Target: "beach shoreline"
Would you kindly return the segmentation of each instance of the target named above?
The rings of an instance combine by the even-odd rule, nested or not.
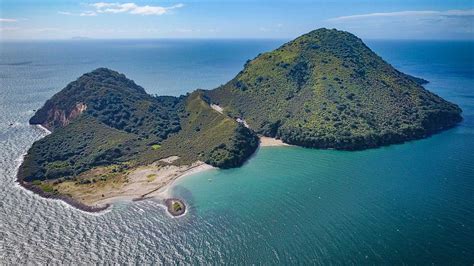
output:
[[[71,183],[66,190],[59,189],[59,193],[46,192],[36,185],[32,183],[23,181],[17,175],[17,182],[21,188],[25,189],[45,199],[57,200],[61,201],[74,208],[87,213],[99,213],[105,211],[118,202],[125,201],[131,202],[152,199],[156,199],[159,204],[166,206],[166,202],[173,197],[171,190],[176,181],[183,177],[216,168],[212,166],[200,161],[195,162],[189,165],[183,165],[177,166],[172,163],[180,157],[172,156],[149,165],[136,167],[126,174],[126,181],[118,187],[103,189],[92,189],[86,190],[87,185],[81,185],[73,184],[73,181],[68,181],[64,183]],[[278,139],[268,137],[260,136],[260,147],[273,147],[292,146]],[[40,125],[36,126],[47,134],[52,133],[47,129]],[[159,162],[166,165],[157,166]],[[22,155],[19,165],[23,159]]]
[[[292,145],[285,143],[281,140],[279,139],[262,136],[260,138],[260,146],[263,147],[267,147],[288,146],[292,146]]]
[[[180,166],[169,165],[171,166],[165,166],[163,170],[157,170],[152,166],[147,166],[139,167],[130,173],[128,177],[132,176],[133,181],[123,187],[123,189],[115,192],[112,196],[104,197],[94,202],[94,204],[102,205],[107,204],[111,205],[118,201],[138,201],[150,199],[157,199],[163,201],[172,197],[171,190],[177,180],[187,176],[209,170],[215,168],[202,162],[196,162],[190,165]],[[156,180],[150,185],[144,183],[142,178],[138,179],[134,179],[133,176],[138,176],[145,177],[153,173],[157,173]]]
[[[52,200],[59,200],[72,207],[86,213],[99,213],[109,209],[116,203],[122,201],[138,201],[150,199],[157,199],[159,204],[166,206],[166,201],[174,196],[170,192],[171,188],[177,180],[183,177],[209,170],[215,168],[207,164],[198,161],[190,165],[180,166],[169,165],[162,167],[164,169],[157,169],[155,165],[142,166],[132,170],[130,174],[140,177],[140,173],[142,173],[141,178],[135,182],[131,182],[123,185],[121,189],[117,190],[105,197],[100,190],[95,192],[95,198],[98,200],[80,201],[80,197],[64,194],[46,192],[34,184],[19,179],[17,174],[17,183],[19,187],[42,198]],[[148,185],[143,185],[144,180],[149,172],[153,172],[157,173],[155,180]],[[19,159],[20,165],[24,155]]]

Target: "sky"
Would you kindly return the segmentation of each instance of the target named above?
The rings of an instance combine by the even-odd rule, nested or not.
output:
[[[342,29],[351,32],[364,39],[474,39],[474,0],[371,0],[300,0],[264,0],[260,1],[240,0],[167,0],[163,1],[151,0],[114,0],[110,1],[100,0],[91,1],[49,0],[0,0],[0,40],[80,39],[85,38],[99,39],[182,38],[274,38],[289,39],[321,27]]]

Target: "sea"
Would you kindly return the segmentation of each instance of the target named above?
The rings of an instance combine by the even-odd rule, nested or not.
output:
[[[107,67],[123,73],[152,94],[163,95],[181,95],[198,88],[212,89],[234,77],[242,68],[245,62],[261,53],[276,48],[289,40],[99,40],[0,42],[0,264],[245,264],[291,264],[336,265],[340,264],[377,265],[409,264],[474,265],[474,41],[423,41],[365,40],[368,46],[399,70],[430,81],[425,88],[459,105],[463,110],[464,121],[454,128],[425,139],[358,152],[309,149],[294,147],[262,147],[243,167],[226,170],[213,169],[179,179],[172,188],[172,194],[185,200],[190,208],[185,217],[171,218],[157,201],[119,202],[106,212],[95,214],[82,212],[59,201],[43,199],[19,187],[15,180],[16,173],[23,156],[33,142],[45,136],[44,130],[28,124],[28,120],[46,100],[82,74],[99,67]]]

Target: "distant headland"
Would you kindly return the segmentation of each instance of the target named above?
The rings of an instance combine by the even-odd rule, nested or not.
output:
[[[243,70],[228,83],[212,90],[198,90],[180,97],[152,96],[124,75],[105,68],[100,68],[84,75],[69,84],[45,103],[30,120],[30,124],[41,126],[53,132],[32,145],[19,169],[17,179],[22,186],[45,197],[60,199],[84,211],[101,211],[117,200],[138,200],[153,197],[162,199],[171,214],[177,216],[184,214],[186,209],[184,202],[169,195],[167,188],[180,176],[213,168],[231,168],[241,166],[255,151],[259,145],[296,145],[305,147],[356,150],[378,147],[422,138],[454,126],[462,120],[460,108],[423,88],[427,81],[398,71],[368,48],[359,38],[347,32],[319,28],[285,44],[273,51],[261,54],[246,63]]]

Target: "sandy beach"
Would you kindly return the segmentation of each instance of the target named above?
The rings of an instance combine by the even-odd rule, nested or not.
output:
[[[111,168],[101,167],[92,170],[83,174],[81,179],[96,179],[92,183],[78,184],[74,181],[68,181],[60,183],[54,186],[62,196],[57,196],[51,195],[50,197],[57,198],[86,211],[102,210],[118,201],[135,201],[153,198],[163,201],[172,197],[170,193],[170,188],[175,181],[182,177],[215,168],[200,161],[195,162],[190,165],[184,165],[178,166],[172,164],[180,157],[174,156],[170,156],[152,164],[135,168],[124,173],[116,174],[111,175]],[[260,140],[260,147],[290,146],[281,140],[262,136]],[[210,107],[222,114],[224,109],[217,105],[212,104]],[[237,119],[238,123],[243,123],[247,128],[248,126],[244,119]],[[48,134],[52,132],[40,125],[39,127]],[[101,176],[111,176],[105,180],[96,180]],[[25,183],[23,186],[28,187]]]
[[[118,201],[135,201],[152,198],[163,200],[172,197],[169,189],[174,181],[184,176],[212,169],[213,167],[203,162],[198,161],[190,165],[184,165],[180,166],[172,165],[163,165],[157,162],[150,165],[138,167],[130,171],[123,175],[115,177],[110,181],[98,181],[94,183],[78,185],[72,182],[63,182],[57,186],[58,191],[64,195],[69,195],[75,200],[87,206],[98,208],[113,204]],[[163,161],[171,161],[175,158],[168,158]],[[98,172],[90,174],[94,175],[99,175],[102,173]]]
[[[260,137],[260,146],[263,147],[280,146],[290,146],[292,145],[283,142],[282,140],[268,137]]]

